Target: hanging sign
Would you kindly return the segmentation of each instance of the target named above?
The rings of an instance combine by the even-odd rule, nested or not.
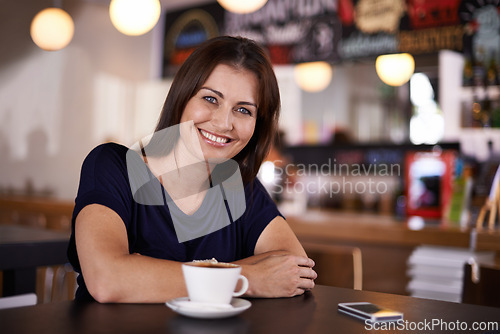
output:
[[[407,4],[408,8],[407,14],[409,23],[409,27],[403,26],[398,36],[399,44],[398,50],[401,52],[406,52],[414,54],[431,53],[444,49],[460,51],[463,49],[463,28],[459,21],[458,11],[460,4],[460,0],[442,0],[438,1],[430,0],[408,0]]]
[[[220,35],[244,36],[255,40],[267,48],[274,64],[291,64],[321,60],[336,63],[346,60],[374,58],[382,54],[399,53],[406,52],[414,55],[438,52],[444,49],[468,52],[475,58],[490,58],[494,56],[498,63],[500,56],[500,22],[497,0],[292,0],[270,0],[256,12],[248,14],[238,14],[225,11],[217,2],[188,9],[166,13],[164,53],[164,76],[169,73],[168,69],[177,67],[204,40]]]
[[[342,43],[339,51],[343,59],[374,57],[382,54],[406,52],[413,54],[433,53],[443,49],[462,50],[462,44],[463,30],[458,16],[459,0],[339,0],[339,16],[341,20],[343,29]]]
[[[224,18],[224,33],[230,35],[238,35],[251,38],[264,45],[268,48],[273,64],[289,64],[321,60],[335,62],[340,60],[337,50],[337,46],[341,38],[341,25],[337,13],[337,0],[269,0],[262,8],[255,12],[248,14],[238,14],[226,12]]]
[[[177,69],[191,53],[197,47],[203,42],[209,39],[220,35],[222,30],[222,26],[224,10],[218,3],[206,5],[172,12],[167,12],[165,16],[165,31],[163,57],[163,76],[166,77],[174,74]]]

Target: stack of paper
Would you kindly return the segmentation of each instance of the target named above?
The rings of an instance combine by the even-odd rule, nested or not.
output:
[[[459,248],[435,246],[420,246],[414,250],[408,261],[408,269],[407,273],[410,278],[407,289],[413,297],[417,297],[456,302],[461,302],[462,288],[463,287],[464,265],[474,259],[477,263],[494,264],[494,252],[474,252],[464,248]]]

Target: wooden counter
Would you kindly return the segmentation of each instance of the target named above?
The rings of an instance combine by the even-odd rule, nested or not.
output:
[[[287,221],[297,234],[304,238],[311,238],[326,241],[337,240],[353,242],[366,242],[375,244],[415,246],[425,244],[468,248],[470,244],[470,230],[453,227],[442,226],[437,222],[428,222],[420,229],[411,229],[406,221],[397,220],[395,217],[370,214],[361,214],[349,212],[321,211],[310,210],[299,216],[286,216]],[[477,249],[500,251],[500,231],[489,232],[485,230],[477,233]]]
[[[0,224],[15,224],[35,226],[56,230],[70,231],[71,227],[71,220],[74,204],[72,201],[63,201],[47,198],[41,198],[0,196]]]
[[[470,230],[462,229],[455,227],[443,227],[437,222],[428,222],[420,229],[410,229],[407,221],[400,221],[393,217],[370,214],[361,214],[349,212],[323,211],[310,210],[300,215],[286,215],[286,219],[300,240],[322,244],[331,244],[355,246],[361,248],[363,259],[363,289],[375,291],[402,294],[407,294],[406,287],[408,280],[406,273],[407,268],[406,263],[408,258],[415,247],[421,245],[430,245],[469,248],[471,236]],[[491,232],[477,232],[476,250],[492,250],[500,254],[500,231]]]

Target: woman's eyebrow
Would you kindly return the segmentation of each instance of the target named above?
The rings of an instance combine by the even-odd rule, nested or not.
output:
[[[224,97],[223,93],[214,89],[207,87],[204,86],[204,87],[199,88],[202,89],[208,90],[212,92],[222,98],[224,98]]]
[[[247,105],[255,107],[257,110],[258,108],[258,106],[254,103],[242,101],[238,102],[238,105]]]
[[[224,94],[221,92],[211,88],[203,86],[203,87],[200,88],[200,90],[203,89],[208,90],[212,92],[222,98],[224,98]],[[258,107],[255,103],[243,101],[240,101],[236,104],[242,105],[246,105],[253,106],[256,108],[258,108]]]

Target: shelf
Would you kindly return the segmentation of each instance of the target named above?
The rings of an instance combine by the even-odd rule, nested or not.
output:
[[[480,100],[485,99],[486,95],[491,99],[496,99],[500,98],[500,86],[477,87],[471,86],[462,87],[462,92],[461,97],[462,101],[469,101],[473,100],[474,95],[478,96],[474,99]]]
[[[463,127],[462,128],[462,134],[465,135],[471,135],[476,134],[480,132],[485,136],[498,136],[500,133],[500,128],[491,128],[487,127],[483,128]]]
[[[373,214],[361,214],[349,212],[307,210],[307,212],[298,216],[287,216],[287,221],[299,238],[313,239],[328,242],[343,241],[387,245],[413,247],[424,244],[431,245],[468,248],[470,240],[470,230],[449,226],[443,226],[440,222],[430,221],[421,229],[417,230],[410,229],[406,221],[401,221],[391,216],[385,216]],[[477,239],[477,249],[486,250],[500,251],[500,231],[493,232],[479,232]]]

